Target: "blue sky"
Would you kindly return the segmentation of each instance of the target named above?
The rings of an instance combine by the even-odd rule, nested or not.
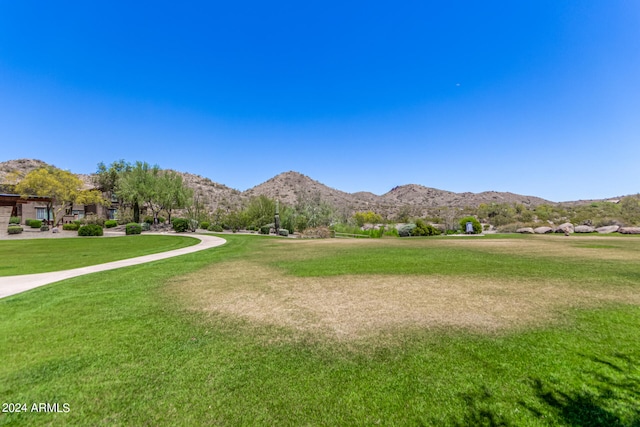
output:
[[[388,2],[153,2],[41,2],[0,0],[0,161],[21,158],[37,158],[74,172],[91,173],[99,161],[142,160],[168,168],[195,173],[244,191],[283,171],[296,170],[337,189],[382,194],[397,185],[412,183],[458,192],[493,190],[540,196],[555,201],[608,197],[640,193],[640,3],[634,0],[526,1],[406,1],[399,5]]]

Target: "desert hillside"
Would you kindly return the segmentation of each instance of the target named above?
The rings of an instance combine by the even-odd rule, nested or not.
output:
[[[393,215],[401,209],[410,209],[413,214],[420,215],[432,208],[441,207],[476,207],[482,203],[520,203],[526,206],[534,206],[545,203],[554,204],[542,198],[511,193],[490,191],[479,193],[457,193],[428,187],[416,184],[397,186],[381,196],[368,192],[347,193],[327,186],[303,174],[293,171],[282,173],[243,192],[234,189],[205,177],[185,172],[175,171],[182,175],[184,182],[198,194],[201,201],[205,203],[211,211],[221,208],[227,210],[240,206],[251,197],[263,195],[280,200],[284,204],[292,205],[302,198],[319,197],[344,212],[353,212],[363,210],[373,210],[384,215]],[[32,159],[18,159],[0,163],[0,180],[5,184],[10,177],[26,173],[49,164],[40,160]],[[91,185],[91,175],[78,174],[87,185]]]

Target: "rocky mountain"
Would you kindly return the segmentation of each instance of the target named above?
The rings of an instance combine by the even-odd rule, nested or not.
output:
[[[479,193],[458,193],[412,184],[399,186],[380,196],[369,192],[348,193],[327,186],[305,175],[292,171],[282,173],[248,190],[241,192],[202,176],[177,171],[183,178],[184,182],[198,194],[201,201],[205,203],[211,212],[219,208],[227,210],[240,206],[251,197],[262,195],[280,200],[284,204],[293,205],[301,198],[320,198],[338,208],[341,212],[350,213],[363,210],[372,210],[383,215],[392,216],[402,209],[410,209],[413,215],[423,215],[430,209],[441,207],[475,207],[482,203],[520,203],[530,207],[545,203],[554,203],[537,197],[520,195],[507,192],[499,192],[491,191]],[[0,163],[0,180],[3,182],[15,172],[24,174],[48,164],[40,160],[20,159]],[[91,175],[78,175],[87,186],[91,185]]]
[[[41,160],[33,159],[19,159],[17,160],[11,160],[0,163],[0,183],[4,184],[16,177],[22,176],[36,169],[43,167],[51,166]]]
[[[183,181],[186,185],[194,190],[194,192],[209,209],[212,212],[219,208],[226,210],[232,210],[241,205],[247,197],[240,191],[215,182],[208,178],[189,173],[174,171],[182,176]]]

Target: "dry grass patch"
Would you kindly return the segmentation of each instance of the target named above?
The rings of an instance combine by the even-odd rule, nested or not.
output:
[[[401,329],[454,327],[479,332],[492,332],[539,325],[553,320],[561,308],[572,306],[595,306],[608,302],[616,302],[640,304],[640,295],[633,289],[618,287],[614,290],[576,288],[554,280],[545,282],[526,280],[474,278],[461,276],[387,275],[351,275],[301,278],[283,274],[279,269],[248,261],[235,261],[215,265],[171,282],[168,290],[195,310],[228,315],[261,324],[285,327],[303,333],[309,333],[339,340],[351,340],[375,336],[385,331]]]

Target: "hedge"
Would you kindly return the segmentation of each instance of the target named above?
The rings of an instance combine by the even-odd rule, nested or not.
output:
[[[142,226],[140,224],[136,223],[127,223],[125,227],[125,231],[126,235],[130,235],[141,234],[142,230]]]
[[[190,228],[190,222],[188,219],[182,218],[173,218],[172,221],[172,226],[175,232],[184,232],[189,230]]]
[[[9,226],[8,229],[8,234],[18,234],[22,233],[23,229],[22,227],[18,226]]]
[[[103,228],[100,226],[96,224],[89,224],[81,226],[78,230],[78,235],[81,236],[103,236]]]
[[[117,226],[117,221],[115,220],[106,220],[104,225],[105,225],[106,228],[112,228]]]
[[[41,228],[42,226],[42,221],[40,220],[30,220],[29,224],[28,225],[32,228]]]

